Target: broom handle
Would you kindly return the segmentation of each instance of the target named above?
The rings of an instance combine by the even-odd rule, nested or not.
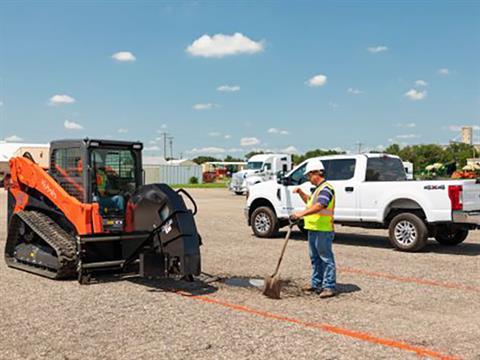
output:
[[[287,234],[283,245],[279,259],[275,270],[271,277],[274,277],[278,273],[283,257],[288,243],[293,225],[294,224],[290,224],[288,228]]]

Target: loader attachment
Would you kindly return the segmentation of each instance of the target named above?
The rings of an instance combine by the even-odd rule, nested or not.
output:
[[[121,233],[100,234],[81,236],[76,237],[79,254],[78,269],[79,281],[83,282],[91,273],[103,270],[126,271],[131,264],[138,264],[138,271],[141,276],[150,277],[166,277],[174,275],[189,277],[200,274],[201,270],[200,259],[200,249],[201,241],[195,224],[194,217],[196,210],[196,203],[184,189],[175,191],[166,184],[153,184],[140,187],[131,197],[126,207],[125,224],[125,231]],[[187,196],[195,207],[193,212],[186,206],[181,193]]]

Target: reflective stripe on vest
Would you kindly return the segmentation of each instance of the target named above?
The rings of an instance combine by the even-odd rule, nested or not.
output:
[[[311,207],[316,201],[320,193],[324,188],[328,188],[332,191],[333,195],[327,207],[321,210],[320,212],[310,215],[304,217],[304,229],[315,231],[330,232],[334,231],[334,220],[335,196],[334,190],[332,186],[328,183],[324,182],[312,194],[307,202],[306,207],[307,209]]]

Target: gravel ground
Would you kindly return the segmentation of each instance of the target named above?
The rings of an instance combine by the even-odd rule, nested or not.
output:
[[[323,300],[315,296],[302,294],[297,288],[308,283],[310,269],[306,243],[298,232],[294,234],[281,268],[281,278],[289,282],[282,292],[282,300],[271,300],[263,297],[257,288],[234,286],[243,279],[264,277],[272,271],[281,247],[282,239],[258,239],[253,236],[243,217],[244,198],[232,195],[223,189],[191,189],[199,205],[197,224],[204,240],[202,251],[204,271],[227,280],[202,283],[189,284],[170,281],[147,281],[134,277],[120,280],[103,279],[97,284],[82,287],[75,281],[54,281],[8,268],[0,261],[0,359],[149,359],[153,358],[182,359],[188,358],[309,359],[313,358],[332,359],[370,358],[375,359],[418,358],[418,351],[428,357],[448,356],[469,359],[480,359],[480,232],[473,232],[463,244],[452,248],[441,247],[432,240],[422,253],[401,253],[391,249],[383,231],[376,231],[339,227],[334,247],[338,269],[339,297]],[[0,193],[0,247],[5,245],[5,193]]]

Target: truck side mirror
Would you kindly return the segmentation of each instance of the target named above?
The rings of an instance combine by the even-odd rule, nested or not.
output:
[[[290,180],[289,178],[284,176],[284,174],[279,174],[279,176],[277,176],[277,183],[280,185],[286,186],[290,185]]]

